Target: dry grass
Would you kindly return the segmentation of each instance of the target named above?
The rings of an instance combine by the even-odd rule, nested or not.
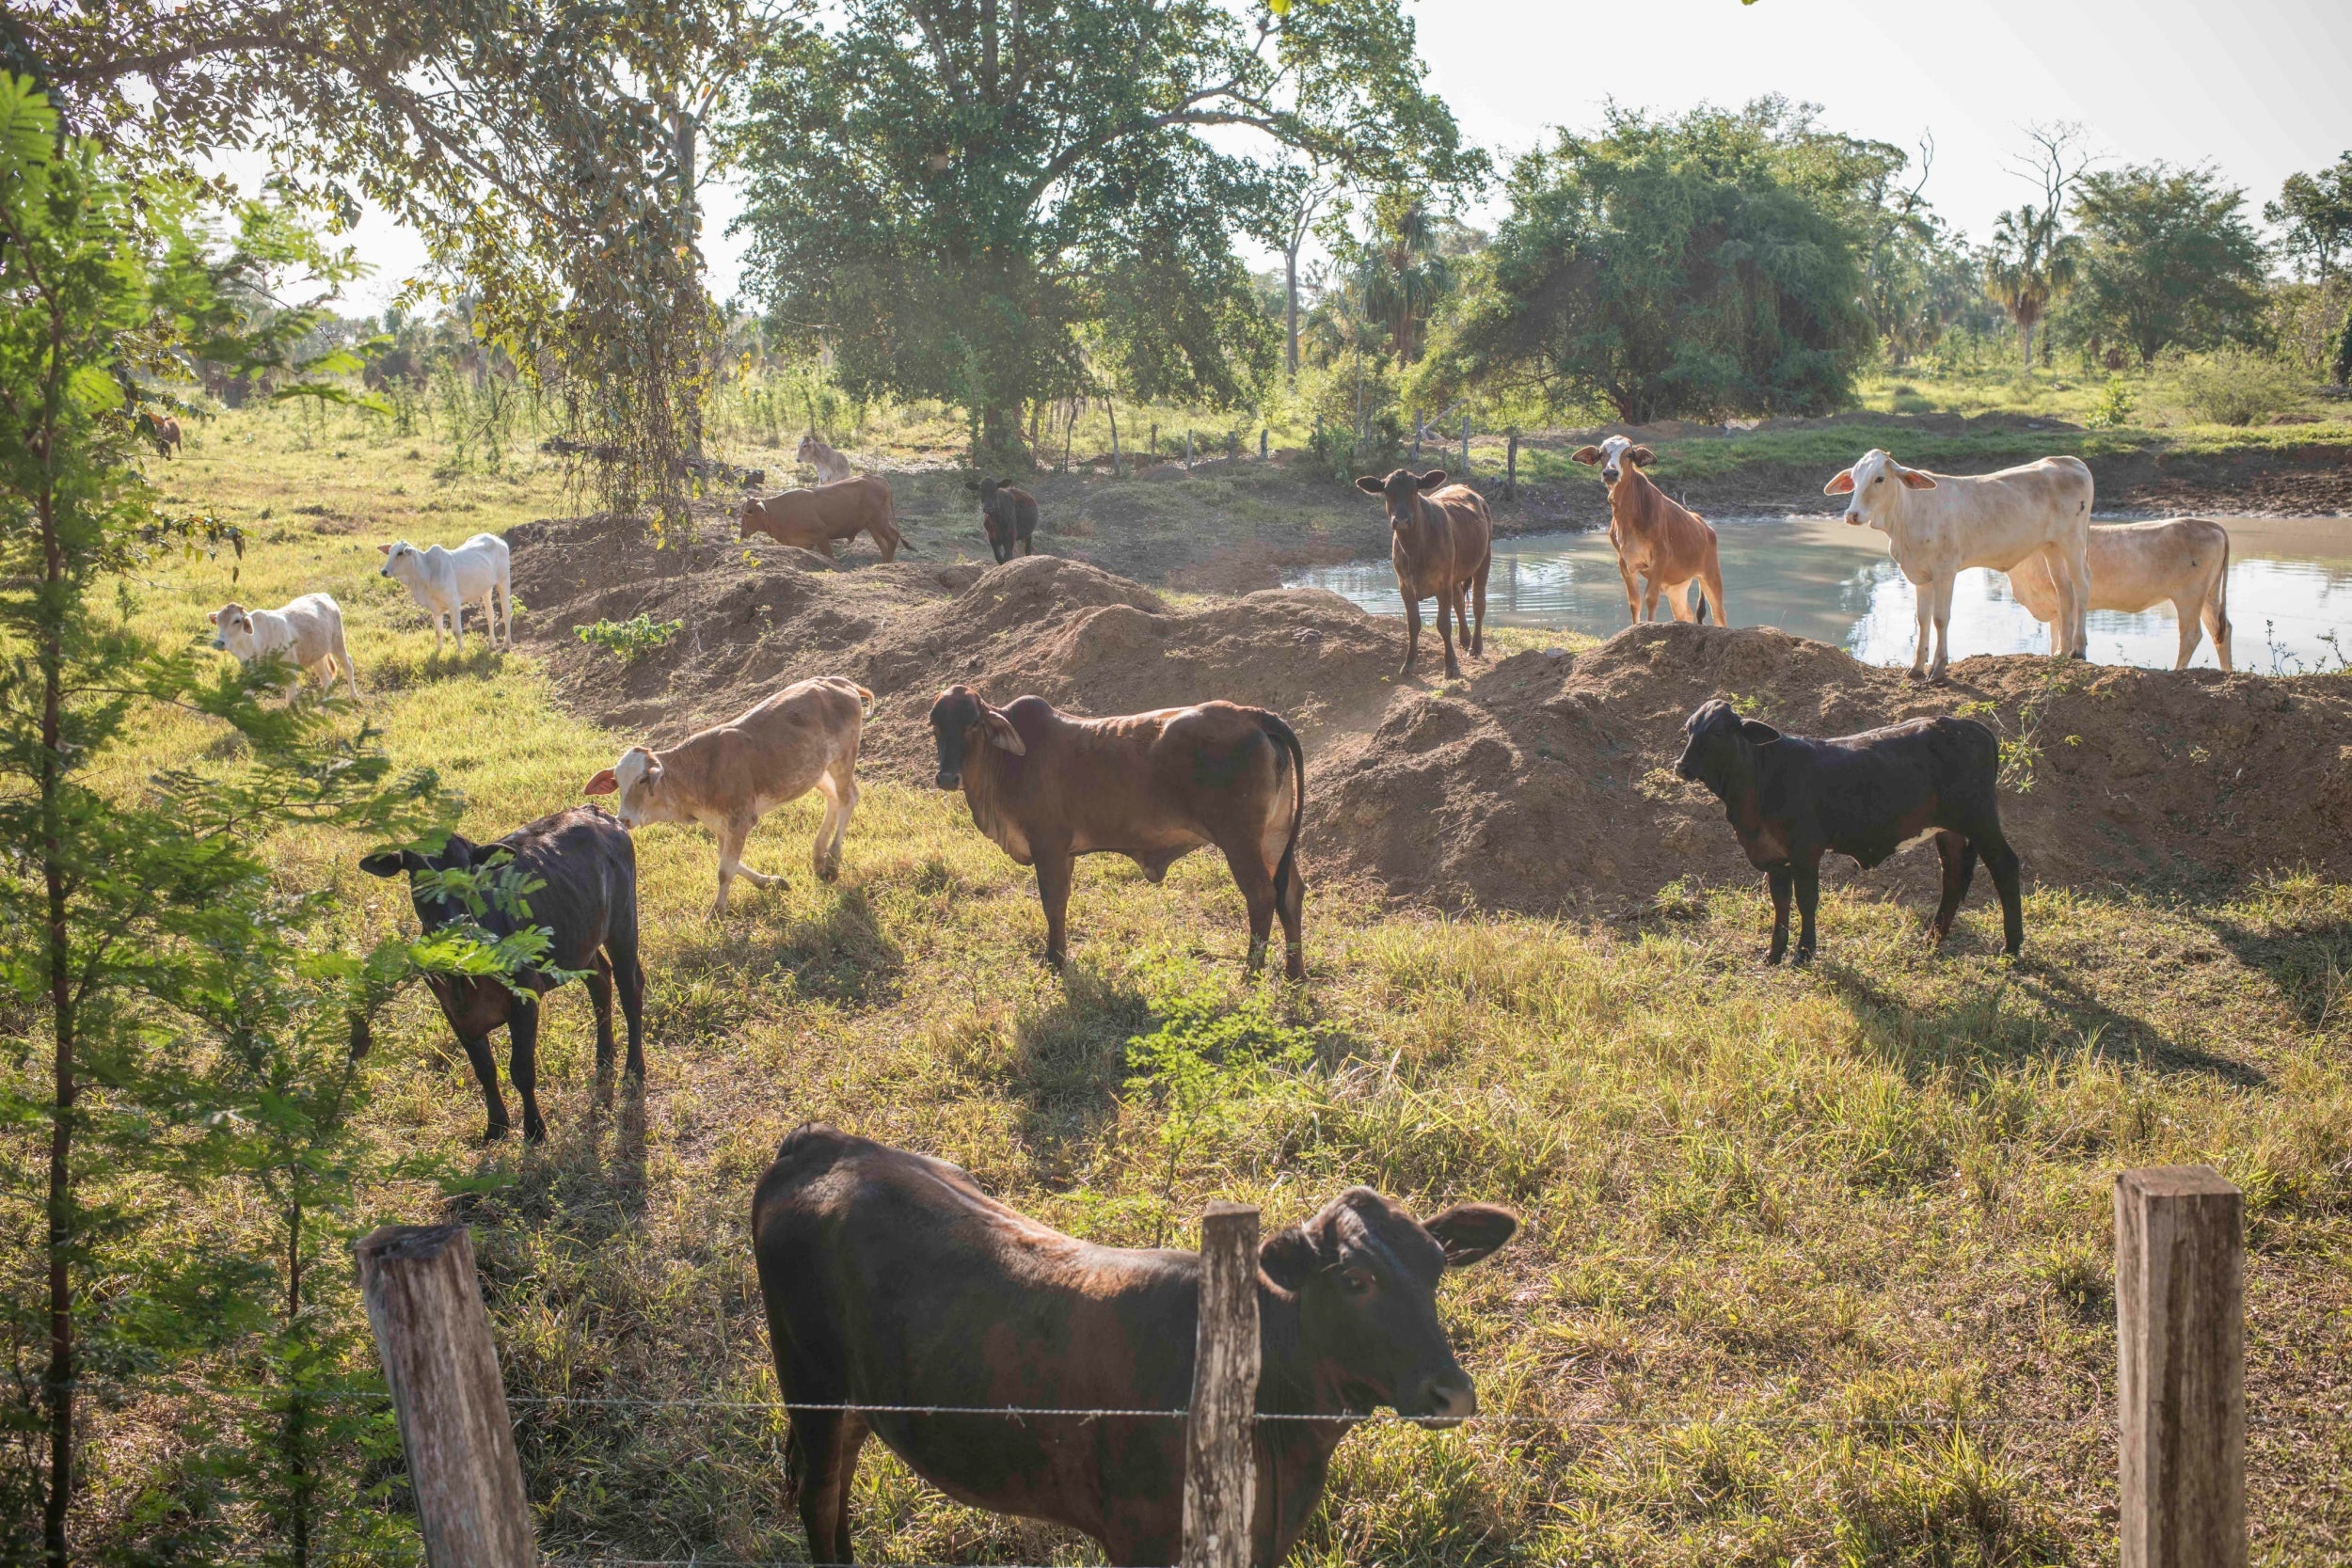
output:
[[[2344,1370],[2352,1360],[2352,889],[2254,866],[2238,892],[2201,903],[2030,897],[2026,960],[2000,961],[1990,903],[1974,901],[1945,957],[1924,951],[1920,911],[1834,895],[1829,958],[1809,974],[1759,967],[1768,910],[1755,892],[1666,900],[1647,925],[1596,929],[1515,919],[1440,922],[1320,892],[1309,900],[1311,985],[1295,992],[1244,983],[1241,900],[1212,861],[1195,856],[1154,889],[1124,863],[1088,862],[1073,903],[1074,965],[1059,977],[1036,963],[1041,924],[1028,878],[973,830],[959,797],[869,785],[835,886],[804,875],[814,800],[774,813],[747,857],[794,879],[707,922],[715,857],[707,835],[665,827],[639,835],[651,988],[650,1083],[641,1108],[594,1109],[585,996],[554,997],[541,1053],[549,1144],[477,1148],[480,1100],[427,999],[411,990],[379,1032],[377,1121],[386,1146],[441,1154],[482,1182],[463,1207],[475,1224],[503,1364],[516,1394],[756,1402],[773,1393],[746,1233],[751,1185],[783,1133],[813,1118],[956,1159],[1013,1204],[1097,1241],[1140,1243],[1215,1196],[1259,1201],[1279,1223],[1360,1180],[1431,1208],[1470,1196],[1517,1205],[1528,1227],[1498,1259],[1448,1284],[1443,1306],[1487,1408],[1636,1424],[1363,1431],[1346,1443],[1301,1560],[1318,1563],[1989,1564],[2112,1560],[2110,1179],[2125,1164],[2210,1161],[2248,1189],[2250,1459],[2258,1562],[2344,1562],[2352,1524]],[[172,486],[261,527],[236,596],[267,603],[319,586],[343,596],[371,718],[400,763],[430,763],[468,793],[467,832],[486,838],[564,802],[624,742],[558,712],[526,657],[433,660],[421,619],[372,571],[379,536],[449,537],[558,507],[548,476],[435,484],[408,439],[303,451],[260,419],[204,430]],[[800,1557],[775,1417],[761,1411],[524,1404],[516,1415],[544,1545],[643,1557]],[[1251,1030],[1311,1029],[1312,1059],[1238,1096],[1168,1164],[1163,1107],[1125,1086],[1123,1046],[1184,997],[1239,1012]],[[868,1560],[1092,1560],[1086,1544],[952,1505],[871,1447],[855,1508]],[[356,870],[362,845],[305,836],[279,846],[286,877],[340,888],[358,940],[407,925],[405,897]],[[188,629],[230,593],[226,562],[163,563],[144,589],[148,623]],[[133,1461],[148,1416],[122,1418],[99,1478],[102,1509],[128,1509],[150,1473]],[[153,720],[125,788],[156,758],[211,755],[218,736],[176,716]],[[373,1195],[377,1217],[427,1220],[433,1190],[409,1184]],[[288,514],[319,503],[362,531],[320,531]],[[1921,1428],[1850,1424],[1924,1411],[1961,1419]]]

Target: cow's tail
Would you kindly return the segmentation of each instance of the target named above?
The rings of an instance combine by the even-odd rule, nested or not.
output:
[[[1303,826],[1305,785],[1303,750],[1292,727],[1280,716],[1262,710],[1258,716],[1260,726],[1277,745],[1287,750],[1293,764],[1295,794],[1293,819],[1283,853],[1278,864],[1274,879],[1278,909],[1288,908],[1291,887],[1297,875],[1295,861],[1296,851]]]
[[[856,692],[860,701],[862,721],[870,720],[876,710],[877,701],[875,694],[871,690],[852,683],[853,689]]]
[[[900,549],[911,553],[918,553],[907,540],[896,522],[895,497],[884,481],[883,506],[883,525],[891,537],[891,549],[894,554]],[[882,543],[878,536],[877,543]]]
[[[2231,546],[2227,527],[2222,529],[2222,551],[2219,576],[2213,597],[2216,626],[2207,629],[2217,643],[2217,658],[2229,653],[2228,643],[2233,635],[2228,610],[2228,590]]]

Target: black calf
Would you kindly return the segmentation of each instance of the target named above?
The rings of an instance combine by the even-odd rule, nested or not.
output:
[[[359,863],[372,875],[387,878],[409,872],[413,905],[426,933],[471,919],[495,938],[537,926],[551,933],[544,962],[552,969],[583,970],[596,1013],[598,1085],[609,1084],[614,1051],[612,1005],[616,981],[628,1027],[627,1072],[641,1083],[645,1072],[642,1050],[644,974],[639,961],[636,874],[631,838],[612,816],[582,805],[532,822],[492,845],[479,846],[453,834],[435,855],[405,850],[373,853]],[[547,1135],[534,1096],[538,997],[563,982],[535,967],[516,975],[521,993],[494,978],[427,974],[427,982],[463,1047],[484,1090],[488,1118],[485,1140],[502,1137],[510,1126],[486,1037],[503,1023],[510,1033],[510,1075],[523,1101],[525,1136],[535,1143]],[[494,868],[509,858],[519,878],[545,884],[515,899],[493,899],[478,917],[453,897],[418,888],[416,873]]]
[[[1032,553],[1032,539],[1040,514],[1035,498],[1025,489],[990,477],[979,482],[984,529],[996,562],[1005,563],[1017,551],[1025,555]]]
[[[1768,962],[1778,963],[1787,951],[1789,904],[1792,890],[1803,920],[1796,959],[1806,962],[1815,955],[1820,861],[1831,850],[1849,855],[1866,868],[1875,866],[1914,837],[1932,830],[1943,868],[1942,898],[1932,927],[1931,942],[1947,935],[1980,853],[1991,872],[2003,906],[2006,952],[2015,957],[2023,943],[2019,859],[2002,832],[1996,804],[1997,742],[1991,730],[1972,721],[1945,717],[1917,720],[1846,737],[1823,740],[1784,736],[1767,724],[1741,720],[1727,702],[1705,703],[1686,722],[1687,745],[1676,768],[1681,778],[1704,783],[1725,805],[1728,819],[1751,863],[1766,872],[1776,912]]]

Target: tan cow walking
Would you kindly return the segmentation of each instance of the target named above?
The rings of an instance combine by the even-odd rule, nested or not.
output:
[[[655,823],[696,823],[713,830],[719,839],[718,894],[710,913],[725,914],[733,878],[739,873],[762,889],[785,879],[755,871],[740,863],[744,841],[762,815],[818,788],[827,803],[812,848],[812,868],[818,880],[832,881],[838,874],[844,840],[859,796],[854,775],[864,722],[873,710],[873,693],[843,678],[825,676],[795,683],[728,723],[708,727],[665,752],[632,746],[613,767],[596,773],[584,789],[588,795],[616,794],[619,819],[629,828]]]
[[[1711,609],[1716,623],[1727,626],[1716,533],[1710,524],[1666,497],[1641,469],[1656,461],[1653,451],[1620,435],[1608,436],[1599,446],[1587,445],[1572,454],[1573,461],[1601,467],[1611,503],[1611,533],[1632,622],[1655,619],[1661,590],[1674,619],[1687,622],[1704,618],[1704,609]]]
[[[791,489],[765,499],[747,499],[739,517],[739,537],[763,532],[780,543],[835,558],[834,542],[848,542],[862,531],[871,535],[884,562],[892,561],[904,540],[895,524],[895,507],[889,483],[879,476],[862,475],[808,489]]]
[[[1461,677],[1453,631],[1458,626],[1462,649],[1472,656],[1483,655],[1483,627],[1491,559],[1492,522],[1484,498],[1466,484],[1445,485],[1446,471],[1437,468],[1418,475],[1402,467],[1382,479],[1363,475],[1355,482],[1360,492],[1384,498],[1392,531],[1392,562],[1405,611],[1407,637],[1401,674],[1412,673],[1421,631],[1420,599],[1435,597],[1447,677]],[[1469,612],[1475,609],[1475,630]]]
[[[2086,553],[2091,579],[2089,609],[2138,613],[2169,600],[2177,616],[2179,641],[2175,670],[2186,669],[2203,634],[2212,637],[2221,670],[2233,672],[2232,630],[2227,612],[2228,533],[2221,525],[2203,518],[2173,519],[2090,527]],[[2051,625],[2051,655],[2060,653],[2058,588],[2042,558],[2035,555],[2007,573],[2015,597],[2036,619]]]

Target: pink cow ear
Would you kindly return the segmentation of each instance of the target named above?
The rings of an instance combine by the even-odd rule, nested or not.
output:
[[[220,611],[215,611],[209,613],[207,618],[209,623],[216,626],[219,622],[220,618]]]
[[[1842,495],[1853,493],[1854,487],[1853,471],[1850,468],[1841,471],[1831,479],[1823,487],[1824,494],[1835,495]]]
[[[1937,488],[1935,479],[1921,471],[1899,467],[1897,471],[1901,482],[1908,488],[1918,490]]]
[[[583,792],[591,797],[617,793],[617,784],[614,769],[608,768],[597,772],[586,784]]]
[[[388,543],[379,546],[379,552],[384,555],[388,556],[391,553],[392,546]]]
[[[1587,445],[1579,449],[1571,454],[1571,461],[1590,466],[1599,464],[1603,455],[1598,446]]]

